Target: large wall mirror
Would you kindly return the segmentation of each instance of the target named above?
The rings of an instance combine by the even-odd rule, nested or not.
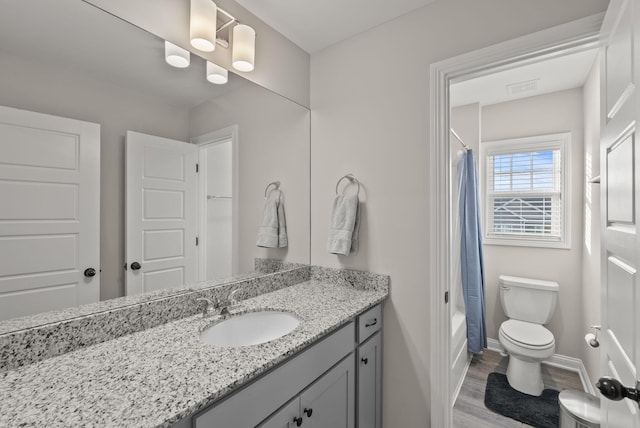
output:
[[[164,41],[81,0],[23,0],[3,3],[0,17],[0,195],[3,201],[0,208],[0,320],[133,295],[157,296],[159,290],[199,281],[221,281],[255,273],[254,259],[265,258],[304,264],[310,263],[310,110],[230,72],[228,83],[216,86],[206,80],[205,61],[192,53],[189,68],[173,68],[164,61]],[[288,243],[287,247],[266,248],[255,246],[268,183],[279,181],[279,191],[270,186],[284,206]],[[86,235],[74,225],[79,221],[90,221],[93,211],[100,235]],[[87,193],[83,181],[92,170],[100,183]],[[95,151],[100,161],[84,163],[84,156]],[[99,251],[99,261],[87,262],[82,258]],[[98,144],[85,145],[84,132]]]

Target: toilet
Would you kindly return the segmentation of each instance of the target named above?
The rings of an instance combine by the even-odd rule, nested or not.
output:
[[[499,279],[501,303],[505,314],[509,319],[502,323],[499,330],[499,340],[509,357],[507,372],[507,378],[510,386],[521,392],[535,396],[540,396],[544,388],[541,372],[541,362],[551,357],[555,351],[555,340],[553,334],[542,325],[549,323],[555,311],[559,286],[556,282],[501,275]]]

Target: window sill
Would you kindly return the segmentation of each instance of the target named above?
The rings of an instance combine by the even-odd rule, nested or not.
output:
[[[503,238],[483,237],[483,245],[508,246],[528,247],[537,248],[546,248],[570,250],[571,248],[570,242],[558,241],[537,240],[533,239],[517,239]]]

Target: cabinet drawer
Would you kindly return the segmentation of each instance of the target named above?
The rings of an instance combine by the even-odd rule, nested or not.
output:
[[[382,324],[382,305],[380,304],[365,312],[358,317],[358,343],[362,343],[369,337],[380,329]]]

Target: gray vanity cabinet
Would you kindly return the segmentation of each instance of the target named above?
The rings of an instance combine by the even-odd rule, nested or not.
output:
[[[260,425],[259,428],[292,428],[297,426],[298,419],[301,427],[304,420],[301,415],[300,402],[299,397],[296,397],[281,409]]]
[[[304,421],[318,419],[315,414],[324,415],[322,410],[326,405],[327,399],[324,395],[322,384],[334,389],[331,394],[336,394],[341,384],[331,380],[341,371],[347,375],[342,384],[350,398],[344,400],[343,406],[349,405],[348,416],[352,422],[347,425],[313,425],[309,423],[304,426],[321,426],[329,428],[353,428],[355,419],[354,408],[355,371],[354,352],[355,332],[354,323],[350,322],[301,353],[252,382],[237,392],[195,415],[193,419],[193,428],[245,428],[258,426],[270,415],[284,405],[288,407],[292,400],[304,398],[304,404],[313,403],[316,407],[311,418],[305,417]],[[284,420],[282,427],[287,427]]]
[[[354,392],[355,374],[354,357],[352,353],[302,394],[300,398],[304,425],[311,428],[354,428],[355,424],[355,396]]]
[[[197,413],[191,420],[185,419],[176,423],[175,428],[247,428],[251,427],[268,428],[381,428],[382,336],[382,305],[377,305],[282,364],[277,366],[228,397]]]
[[[292,428],[296,427],[315,428],[354,428],[355,424],[354,405],[354,388],[355,376],[354,357],[352,353],[310,386],[294,399],[260,425],[259,428]]]
[[[358,428],[381,428],[381,376],[382,372],[381,368],[382,348],[381,333],[378,332],[368,339],[365,343],[358,347],[357,356],[358,373],[357,386],[357,400]]]
[[[381,414],[382,402],[382,335],[381,329],[382,325],[382,305],[378,305],[358,317],[358,345],[356,354],[357,374],[357,428],[382,428]]]

